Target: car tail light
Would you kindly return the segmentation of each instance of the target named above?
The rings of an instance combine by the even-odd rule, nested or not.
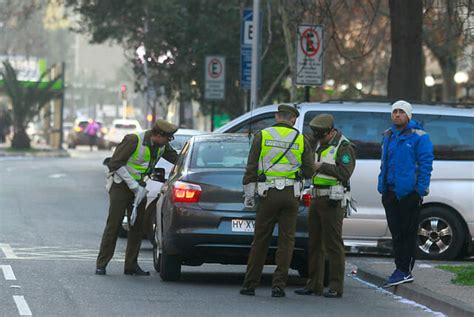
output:
[[[173,201],[175,202],[190,203],[194,203],[198,202],[202,191],[200,186],[195,184],[186,183],[186,182],[177,181],[173,186],[172,195]]]
[[[303,203],[305,207],[309,207],[310,205],[310,201],[311,203],[312,196],[310,191],[306,191],[308,192],[304,192],[302,196]]]

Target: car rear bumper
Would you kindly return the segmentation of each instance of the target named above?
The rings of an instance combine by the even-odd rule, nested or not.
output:
[[[247,220],[255,220],[255,213],[242,211],[234,212],[224,212],[208,211],[201,209],[191,209],[175,208],[171,221],[164,220],[164,229],[163,249],[170,254],[179,255],[185,263],[204,263],[245,264],[249,253],[254,234],[253,232],[238,232],[232,225],[232,219]],[[308,239],[306,227],[306,213],[299,213],[297,228],[295,235],[295,260],[306,258]],[[278,236],[278,226],[275,226],[270,244],[269,257],[271,263],[277,246]]]

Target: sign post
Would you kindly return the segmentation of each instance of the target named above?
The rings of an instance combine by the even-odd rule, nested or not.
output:
[[[215,100],[224,100],[225,94],[225,57],[221,56],[206,56],[205,61],[205,99],[211,100],[211,130],[215,129],[214,128]]]
[[[322,61],[323,57],[323,27],[314,25],[298,25],[297,39],[296,70],[297,68],[296,79],[296,84],[305,86],[305,97],[306,101],[309,101],[309,86],[318,86],[323,84],[323,65]]]

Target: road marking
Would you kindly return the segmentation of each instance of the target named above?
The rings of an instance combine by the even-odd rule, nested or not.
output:
[[[15,302],[20,315],[21,316],[32,316],[31,310],[30,309],[24,297],[24,296],[17,295],[13,295],[13,298]]]
[[[63,173],[60,173],[56,174],[52,174],[47,177],[51,178],[59,178],[66,177],[67,175]]]
[[[12,269],[10,265],[0,265],[0,269],[4,272],[3,273],[5,280],[16,280],[16,278]]]
[[[9,244],[0,243],[0,248],[4,254],[7,259],[16,259],[17,257],[15,253]]]

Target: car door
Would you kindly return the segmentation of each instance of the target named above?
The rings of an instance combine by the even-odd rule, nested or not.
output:
[[[312,118],[323,112],[332,114],[335,119],[335,127],[339,130],[356,145],[356,153],[357,159],[355,169],[351,178],[351,190],[353,198],[357,201],[357,212],[352,214],[351,217],[344,220],[343,231],[343,235],[344,239],[372,239],[385,237],[387,234],[387,226],[384,209],[381,203],[381,196],[377,191],[377,184],[380,165],[380,145],[382,132],[390,125],[390,115],[387,113],[380,113],[356,111],[307,111],[304,115],[304,121],[303,126],[307,129]]]

